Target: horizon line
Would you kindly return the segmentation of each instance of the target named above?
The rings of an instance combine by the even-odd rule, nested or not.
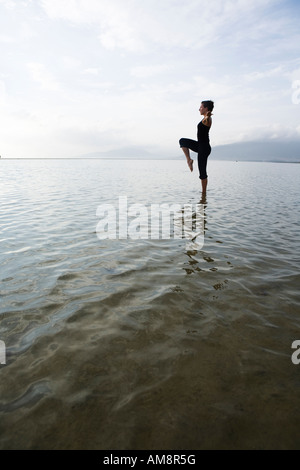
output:
[[[165,160],[175,160],[177,161],[182,160],[182,157],[151,157],[147,158],[133,157],[0,157],[0,161],[9,160],[122,160],[138,160],[143,161],[156,160],[160,161]],[[296,164],[300,164],[300,160],[264,160],[262,159],[254,160],[240,159],[242,160],[232,158],[231,160],[226,158],[222,159],[215,158],[211,158],[211,161],[219,161],[223,162],[227,161],[229,162],[244,163],[281,163]]]

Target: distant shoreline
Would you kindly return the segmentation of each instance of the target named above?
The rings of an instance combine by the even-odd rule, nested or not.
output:
[[[126,157],[1,157],[0,161],[19,160],[112,160],[131,161],[129,160],[142,161],[178,161],[183,159],[181,157],[171,158],[153,158],[142,158],[134,157],[130,158]],[[271,160],[246,160],[224,159],[217,159],[211,158],[211,161],[233,162],[240,163],[279,163],[296,164],[300,164],[300,161]]]

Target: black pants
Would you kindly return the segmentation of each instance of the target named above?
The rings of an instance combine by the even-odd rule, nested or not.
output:
[[[189,149],[198,154],[198,161],[199,175],[200,179],[206,179],[207,177],[206,167],[207,165],[207,159],[211,152],[211,149],[210,144],[203,144],[191,139],[183,138],[182,137],[179,141],[180,148],[185,147]]]

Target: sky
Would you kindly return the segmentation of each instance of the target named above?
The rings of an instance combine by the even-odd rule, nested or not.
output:
[[[197,125],[200,120],[199,107],[202,100],[210,99],[215,102],[211,140],[212,146],[251,141],[300,141],[300,0],[47,0],[0,0],[0,154],[2,158],[43,157],[76,157],[101,152],[123,151],[176,158],[181,152],[177,141],[182,137],[196,138]]]

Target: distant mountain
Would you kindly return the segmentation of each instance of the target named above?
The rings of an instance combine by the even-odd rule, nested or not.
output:
[[[281,141],[252,141],[250,142],[242,142],[224,145],[213,146],[211,155],[209,158],[213,160],[246,161],[259,161],[282,162],[300,162],[300,141],[291,141],[287,142]],[[183,155],[179,154],[174,156],[163,154],[155,148],[150,150],[141,146],[128,146],[104,152],[96,152],[83,155],[77,158],[93,158],[116,159],[182,159]]]
[[[258,161],[296,163],[300,163],[300,140],[288,141],[270,141],[255,141],[241,142],[230,144],[212,146],[212,152],[210,156],[210,160],[245,161]],[[184,158],[183,154],[178,148],[172,153],[166,153],[166,150],[162,152],[158,147],[129,146],[106,151],[96,152],[69,157],[63,157],[66,158],[125,159],[158,160],[180,159]]]
[[[300,141],[291,141],[287,142],[281,141],[259,141],[255,142],[243,142],[218,146],[214,146],[210,158],[217,160],[252,161],[290,162],[300,162]]]

